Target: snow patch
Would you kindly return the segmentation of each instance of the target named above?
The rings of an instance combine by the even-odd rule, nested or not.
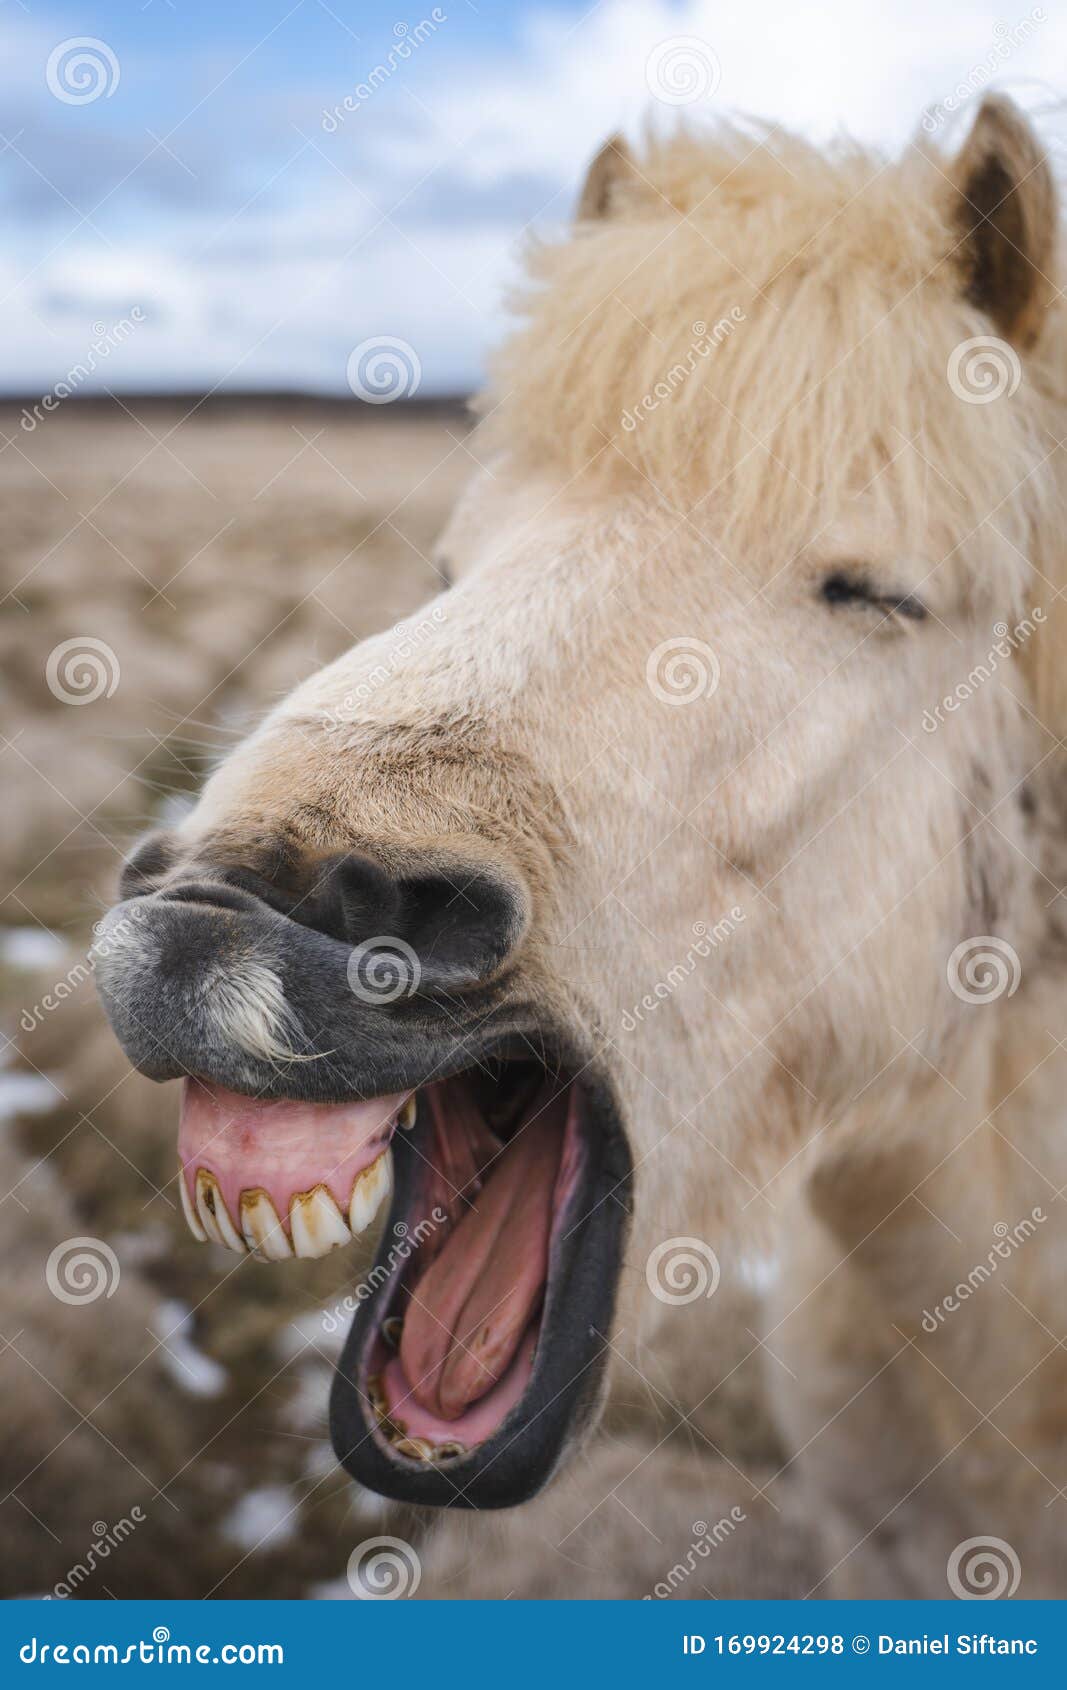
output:
[[[0,928],[0,961],[14,968],[29,971],[54,967],[68,959],[69,946],[63,938],[50,930],[41,927],[20,926]]]
[[[228,1539],[249,1553],[276,1547],[289,1541],[298,1528],[300,1502],[288,1486],[274,1485],[251,1490],[245,1494],[221,1523],[220,1529]]]
[[[0,1117],[19,1114],[45,1114],[56,1108],[64,1099],[63,1093],[55,1082],[45,1075],[20,1071],[0,1073]]]
[[[176,1383],[191,1395],[208,1398],[219,1396],[226,1388],[229,1379],[226,1369],[198,1348],[192,1338],[193,1316],[187,1305],[169,1298],[158,1305],[154,1318],[155,1332],[161,1343],[160,1358]]]

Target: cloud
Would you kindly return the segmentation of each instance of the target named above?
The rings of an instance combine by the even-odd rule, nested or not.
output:
[[[390,58],[397,32],[384,17],[361,29],[358,44],[339,30],[337,55],[298,56],[301,16],[292,19],[293,69],[286,70],[286,37],[269,61],[252,34],[241,44],[202,40],[162,55],[150,42],[123,43],[121,87],[112,99],[72,108],[49,97],[41,69],[61,26],[12,14],[0,22],[0,88],[16,148],[0,155],[0,194],[6,229],[0,268],[8,347],[0,380],[8,391],[43,391],[84,355],[94,325],[140,307],[145,321],[111,358],[97,381],[118,388],[282,385],[343,392],[348,351],[371,334],[397,335],[418,349],[426,392],[471,387],[502,324],[501,296],[527,228],[551,230],[568,216],[585,163],[606,134],[619,127],[636,134],[650,109],[658,122],[712,119],[725,111],[756,112],[823,139],[844,128],[875,144],[901,145],[914,132],[924,105],[940,102],[987,61],[1032,104],[1042,98],[1041,70],[1067,55],[1067,15],[1050,15],[998,60],[1006,38],[993,9],[967,0],[940,9],[915,0],[829,0],[819,9],[774,0],[758,14],[701,0],[603,0],[599,7],[527,7],[512,34],[489,32],[470,8],[457,9],[400,59]],[[651,101],[646,74],[650,52],[678,35],[702,40],[721,72],[713,97],[681,109]],[[373,74],[374,90],[331,128],[322,119]],[[168,115],[152,116],[158,90]]]

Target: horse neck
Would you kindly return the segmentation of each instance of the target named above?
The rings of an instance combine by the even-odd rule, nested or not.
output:
[[[816,1160],[805,1194],[844,1272],[860,1277],[864,1293],[903,1340],[913,1337],[951,1375],[981,1373],[986,1359],[1001,1372],[1006,1346],[1014,1350],[1017,1380],[1052,1346],[1063,1269],[1067,1170],[1067,1055],[1047,1029],[1057,1025],[1054,1003],[1062,1001],[1062,980],[1032,989],[1010,1006],[974,1006],[974,1015],[1001,1014],[1002,1028],[998,1043],[971,1050],[952,1072],[926,1072],[917,1085],[889,1101],[885,1118],[870,1110]]]

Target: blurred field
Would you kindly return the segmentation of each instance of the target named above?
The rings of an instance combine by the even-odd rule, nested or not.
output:
[[[0,851],[0,1000],[6,1052],[0,1077],[0,1402],[0,1593],[47,1593],[97,1547],[82,1596],[302,1596],[344,1580],[346,1554],[378,1512],[339,1480],[323,1430],[334,1339],[323,1328],[320,1312],[353,1282],[351,1252],[281,1274],[192,1243],[176,1206],[176,1087],[157,1087],[129,1072],[79,965],[94,921],[111,897],[121,851],[141,829],[174,813],[228,741],[298,679],[358,639],[411,611],[441,584],[429,561],[436,532],[469,467],[462,410],[362,413],[355,407],[267,402],[250,405],[70,405],[27,434],[11,406],[0,413],[3,572]],[[45,1271],[54,1246],[77,1235],[108,1241],[122,1270],[113,1296],[67,1305],[49,1292]],[[45,680],[49,656],[61,642],[86,636],[111,648],[118,680],[111,695],[75,705],[56,698]]]
[[[176,1182],[177,1086],[158,1087],[131,1072],[103,1019],[84,960],[93,922],[111,900],[121,853],[145,827],[176,816],[215,759],[279,694],[357,639],[416,609],[441,583],[429,559],[449,507],[472,466],[461,409],[362,411],[350,406],[265,402],[206,406],[69,406],[27,434],[13,408],[0,408],[3,553],[0,946],[0,1406],[0,1593],[136,1597],[348,1596],[346,1558],[360,1541],[384,1529],[424,1544],[425,1527],[340,1476],[325,1433],[329,1377],[344,1334],[322,1318],[369,1266],[352,1249],[280,1271],[191,1241],[179,1212]],[[691,1519],[696,1493],[709,1519],[741,1498],[754,1517],[735,1564],[716,1563],[716,1594],[798,1594],[811,1585],[807,1522],[754,1507],[742,1470],[766,1473],[781,1458],[761,1407],[745,1299],[722,1287],[715,1305],[724,1386],[706,1406],[704,1459],[678,1469],[670,1489],[644,1465],[642,1435],[658,1445],[671,1429],[662,1403],[641,1390],[620,1393],[598,1469],[582,1459],[570,1503],[553,1492],[509,1534],[510,1555],[469,1515],[435,1537],[421,1595],[599,1595],[643,1589],[659,1577],[664,1551],[633,1512],[614,1502],[608,1538],[598,1504],[635,1476],[641,1518],[661,1510],[665,1535]],[[91,1301],[54,1295],[52,1253],[72,1239],[115,1252],[118,1282]],[[49,660],[64,641],[104,642],[94,700],[67,703],[48,686]],[[678,1450],[694,1460],[692,1426],[678,1420]]]

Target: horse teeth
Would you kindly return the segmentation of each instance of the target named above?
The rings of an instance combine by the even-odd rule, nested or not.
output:
[[[438,1461],[454,1459],[464,1456],[468,1453],[467,1447],[456,1439],[440,1445],[433,1446],[433,1458]]]
[[[196,1176],[196,1211],[198,1220],[207,1241],[221,1244],[223,1242],[220,1227],[214,1211],[216,1199],[221,1203],[217,1182],[206,1170],[200,1169]]]
[[[413,1459],[428,1463],[433,1460],[433,1446],[425,1439],[418,1437],[404,1437],[394,1441],[392,1446],[398,1453]]]
[[[179,1188],[182,1208],[185,1219],[191,1233],[198,1242],[206,1242],[208,1236],[197,1215],[189,1190],[184,1168],[180,1164],[179,1173]]]
[[[401,1108],[398,1117],[398,1126],[404,1130],[410,1130],[414,1127],[417,1113],[416,1094],[412,1093]]]
[[[290,1201],[290,1224],[294,1254],[302,1258],[319,1258],[326,1255],[330,1250],[349,1241],[351,1234],[332,1195],[324,1185],[319,1184],[309,1193],[295,1195]]]
[[[320,1183],[308,1192],[293,1194],[289,1206],[289,1232],[268,1194],[259,1187],[241,1192],[238,1225],[228,1209],[216,1175],[206,1168],[197,1169],[195,1200],[190,1195],[184,1169],[179,1176],[182,1208],[191,1231],[196,1239],[220,1244],[241,1255],[253,1250],[261,1259],[276,1261],[296,1257],[316,1259],[349,1242],[352,1235],[368,1228],[392,1187],[392,1156],[387,1149],[355,1180],[349,1204],[348,1222],[327,1186]]]
[[[371,1223],[382,1201],[392,1189],[392,1151],[386,1150],[366,1169],[358,1177],[353,1186],[349,1206],[349,1225],[354,1236],[362,1233]]]
[[[266,1260],[274,1261],[292,1258],[294,1251],[273,1203],[265,1191],[257,1189],[243,1192],[240,1201],[241,1229],[248,1247]]]
[[[208,1240],[219,1243],[238,1254],[247,1254],[247,1248],[230,1215],[215,1175],[202,1167],[197,1173],[196,1184],[196,1213]]]
[[[367,1380],[367,1394],[372,1407],[380,1420],[387,1412],[388,1404],[380,1375],[374,1375]]]

